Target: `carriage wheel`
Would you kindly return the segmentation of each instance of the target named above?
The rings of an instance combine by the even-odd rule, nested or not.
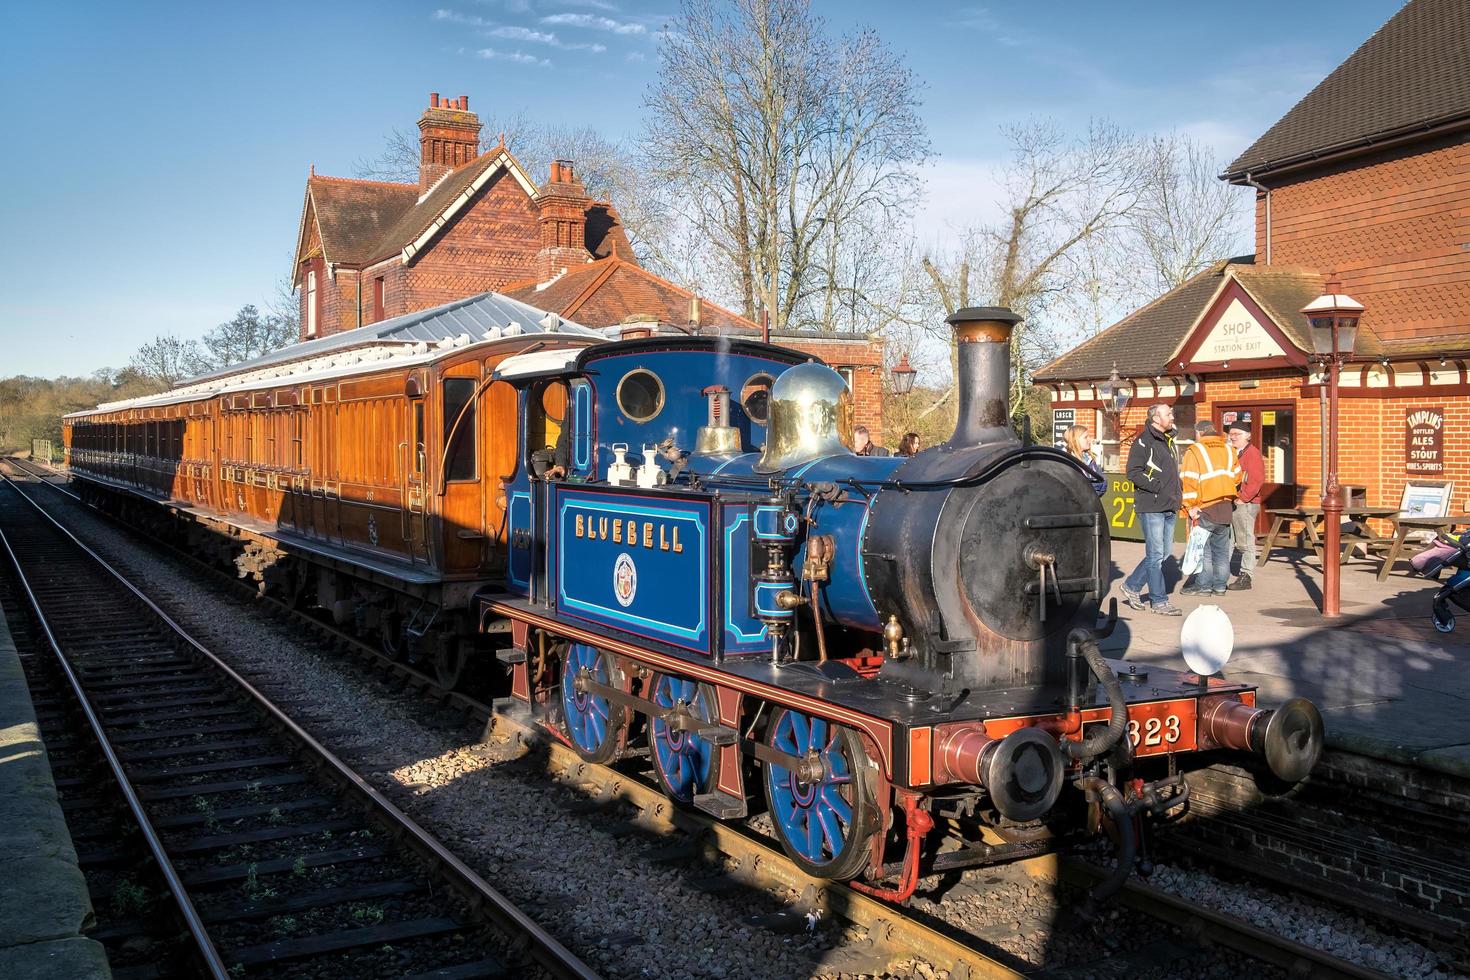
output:
[[[627,708],[602,696],[576,690],[575,681],[584,672],[589,679],[613,688],[622,688],[621,671],[610,655],[599,649],[586,644],[569,643],[563,657],[561,685],[564,730],[580,757],[589,762],[602,763],[613,761],[618,755],[622,733],[627,721]]]
[[[820,772],[807,782],[798,773],[772,763],[765,764],[765,783],[773,826],[784,850],[801,869],[812,876],[843,880],[857,876],[869,861],[871,840],[879,824],[873,781],[873,770],[858,734],[851,729],[785,708],[773,720],[767,738],[768,744],[787,753],[820,763]]]
[[[460,637],[448,636],[439,638],[436,644],[434,665],[436,678],[440,686],[449,691],[455,690],[462,681],[466,663],[465,646],[468,641]]]
[[[379,616],[379,643],[382,653],[395,663],[403,659],[408,650],[408,638],[404,629],[404,621],[402,615],[394,609],[383,609]]]
[[[662,790],[676,804],[689,806],[698,794],[710,792],[718,780],[719,748],[693,732],[673,728],[665,720],[655,717],[650,720],[649,738],[655,773]],[[671,675],[658,674],[651,686],[653,702],[664,708],[685,707],[696,720],[708,726],[716,721],[716,695],[713,687]]]

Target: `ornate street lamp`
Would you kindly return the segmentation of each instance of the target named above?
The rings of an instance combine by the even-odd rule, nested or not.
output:
[[[1329,280],[1325,292],[1300,311],[1309,321],[1314,358],[1326,372],[1328,384],[1327,470],[1322,500],[1325,529],[1323,561],[1324,576],[1323,583],[1322,612],[1327,618],[1340,615],[1340,528],[1343,505],[1338,479],[1338,384],[1341,365],[1352,357],[1359,322],[1365,310],[1362,304],[1341,292],[1341,283]]]
[[[903,353],[900,362],[890,371],[890,378],[893,392],[898,395],[907,395],[911,392],[917,371],[909,364],[907,353]]]
[[[1114,361],[1109,378],[1098,389],[1106,410],[1116,415],[1121,415],[1130,400],[1131,391],[1121,379]]]

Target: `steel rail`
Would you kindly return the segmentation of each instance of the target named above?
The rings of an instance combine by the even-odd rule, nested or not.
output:
[[[230,976],[162,843],[98,718],[73,667],[62,648],[17,555],[1,527],[0,538],[38,623],[92,731],[148,847],[164,879],[210,976],[218,980],[230,980]],[[7,476],[2,478],[21,498],[26,497]]]
[[[767,845],[742,828],[696,812],[674,808],[658,788],[611,768],[585,763],[574,751],[542,732],[469,697],[453,693],[461,708],[479,717],[490,716],[486,731],[548,751],[548,769],[562,770],[569,779],[609,788],[612,796],[639,809],[651,825],[677,828],[695,837],[707,836],[720,851],[742,862],[743,872],[800,892],[810,887],[838,912],[875,932],[875,945],[900,946],[941,966],[946,962],[968,968],[972,977],[1013,977],[1022,975],[965,943],[907,917],[904,911],[827,880],[810,878],[797,870],[780,850]],[[1121,903],[1184,930],[1189,935],[1214,942],[1312,978],[1342,977],[1354,980],[1383,980],[1390,975],[1363,967],[1306,944],[1275,935],[1241,919],[1200,906],[1136,880],[1129,880],[1118,898]],[[1084,862],[1047,855],[1013,862],[1035,878],[1091,885],[1106,872]],[[351,644],[411,679],[447,696],[432,677],[390,658],[354,637],[271,599],[279,608]],[[47,486],[85,505],[81,498],[62,486],[42,479]]]
[[[600,791],[600,800],[625,802],[641,811],[644,823],[654,830],[675,829],[710,840],[720,852],[740,862],[738,875],[767,886],[782,887],[810,897],[812,903],[868,930],[875,947],[916,955],[943,969],[968,971],[968,977],[1012,980],[1026,976],[984,951],[908,916],[904,910],[869,897],[839,882],[806,876],[781,852],[742,827],[714,819],[698,812],[676,808],[662,791],[645,782],[611,768],[584,762],[573,750],[538,729],[502,713],[494,713],[485,734],[511,745],[535,748],[546,753],[548,771],[561,771],[571,783],[589,782]]]
[[[496,921],[513,939],[522,934],[531,940],[531,952],[538,962],[556,975],[581,980],[598,980],[599,975],[506,897],[475,872],[281,710],[238,673],[184,630],[169,614],[27,494],[8,476],[0,473],[0,478],[56,529],[128,591],[184,643],[227,678],[296,741],[328,766],[334,776],[371,804],[381,818],[405,834],[408,846],[456,884],[475,910]],[[116,757],[108,750],[109,759],[127,787]],[[141,813],[141,805],[130,792],[129,801]],[[171,887],[182,887],[175,874],[170,880]],[[220,967],[219,978],[229,978],[229,972]],[[160,850],[161,863],[172,872]],[[17,557],[11,552],[12,561],[20,568]],[[162,847],[154,836],[149,843]],[[26,585],[34,606],[37,602]]]

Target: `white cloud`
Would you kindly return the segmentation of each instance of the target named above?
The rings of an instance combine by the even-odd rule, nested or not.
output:
[[[582,50],[594,53],[601,53],[607,50],[605,45],[598,43],[566,43],[553,33],[543,32],[520,26],[504,25],[487,32],[488,36],[534,43],[540,43],[565,50]]]
[[[539,67],[550,67],[552,63],[548,60],[530,55],[520,51],[505,51],[492,48],[483,48],[476,52],[478,57],[488,60],[502,60],[525,65],[533,65]]]
[[[541,24],[556,25],[603,30],[622,35],[646,34],[645,26],[637,23],[616,21],[610,18],[595,15],[572,13],[558,13],[541,18]]]
[[[647,59],[644,53],[637,51],[631,51],[625,56],[625,60],[631,62],[645,62]]]
[[[478,27],[485,27],[492,26],[492,22],[476,15],[467,15],[453,10],[440,8],[434,11],[432,19],[443,22]]]

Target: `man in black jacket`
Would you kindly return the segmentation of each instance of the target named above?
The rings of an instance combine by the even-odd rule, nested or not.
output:
[[[1131,608],[1145,609],[1144,588],[1147,587],[1147,606],[1152,612],[1169,616],[1181,616],[1181,610],[1169,601],[1162,568],[1163,561],[1172,551],[1175,524],[1182,499],[1181,482],[1171,436],[1174,425],[1172,407],[1162,404],[1150,406],[1147,426],[1130,447],[1127,463],[1127,476],[1135,486],[1134,508],[1144,531],[1145,556],[1122,584],[1122,594]]]

